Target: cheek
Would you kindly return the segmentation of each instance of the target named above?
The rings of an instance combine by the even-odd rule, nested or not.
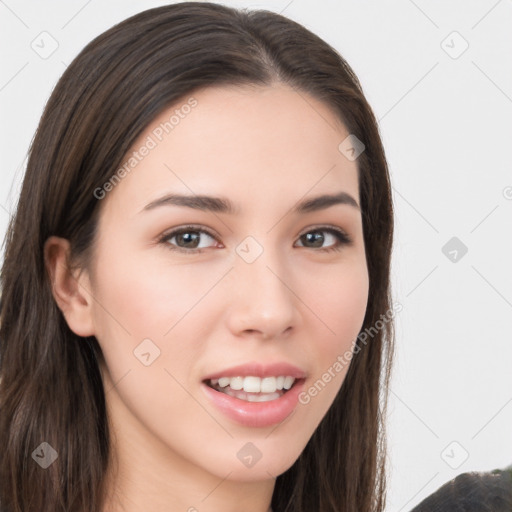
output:
[[[155,250],[137,256],[136,251],[122,250],[117,247],[104,248],[97,273],[97,284],[93,292],[96,300],[94,313],[97,337],[114,378],[119,378],[130,368],[136,369],[144,365],[139,356],[150,352],[149,359],[156,361],[150,365],[161,373],[167,368],[175,373],[176,377],[187,376],[187,371],[199,357],[204,349],[205,332],[212,320],[220,316],[219,305],[211,300],[209,293],[226,269],[209,266],[170,264],[165,254]],[[156,253],[156,257],[148,257]],[[144,384],[149,386],[147,379]]]
[[[304,292],[305,296],[309,297],[308,304],[319,319],[317,323],[319,335],[316,339],[320,339],[323,349],[322,353],[329,354],[351,344],[357,336],[362,326],[367,306],[369,282],[366,264],[359,260],[356,264],[339,268],[336,272],[326,270],[324,278],[317,271],[314,288],[309,282],[309,292]]]
[[[309,300],[305,302],[309,305],[316,318],[311,324],[314,328],[308,338],[316,342],[308,347],[308,359],[315,362],[302,403],[313,405],[324,416],[342,385],[352,359],[354,343],[361,329],[367,308],[369,280],[366,265],[359,264],[339,269],[337,273],[330,272],[324,279],[317,280],[314,292],[310,291],[307,296]]]
[[[140,337],[162,337],[193,308],[195,303],[205,294],[216,276],[210,275],[210,279],[202,279],[200,273],[193,266],[168,264],[164,258],[148,258],[142,251],[138,256],[136,251],[126,251],[125,254],[134,254],[127,257],[120,251],[105,249],[99,265],[98,284],[95,294],[105,307],[95,309],[99,316],[109,325],[116,320],[128,331]]]
[[[106,388],[116,389],[110,396],[118,423],[128,426],[133,415],[147,429],[170,446],[174,446],[174,438],[187,439],[186,446],[193,445],[195,434],[195,425],[205,425],[205,412],[190,396],[190,371],[204,350],[197,316],[204,320],[208,309],[200,300],[218,279],[215,274],[204,275],[184,266],[163,265],[134,257],[124,258],[113,249],[104,251],[97,275],[95,318],[97,337],[105,358],[109,381]],[[177,411],[184,420],[177,423]],[[212,303],[204,300],[206,306]],[[129,435],[139,435],[138,431]]]

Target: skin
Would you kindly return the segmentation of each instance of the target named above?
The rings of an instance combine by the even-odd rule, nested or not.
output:
[[[270,87],[215,87],[194,92],[198,104],[101,202],[101,215],[92,260],[86,269],[71,272],[66,264],[69,245],[65,239],[50,237],[45,248],[55,298],[70,328],[81,336],[95,335],[103,351],[106,363],[102,369],[116,461],[107,481],[112,494],[104,511],[233,511],[266,512],[269,508],[276,477],[288,469],[299,456],[340,389],[348,367],[343,368],[307,405],[299,404],[294,413],[278,426],[251,428],[236,423],[220,412],[201,390],[201,382],[206,375],[241,363],[286,361],[307,371],[305,390],[315,383],[353,343],[361,328],[368,300],[368,279],[360,209],[348,204],[337,204],[315,212],[293,214],[290,209],[302,199],[344,191],[359,203],[357,165],[337,149],[349,133],[326,105],[281,83]],[[240,211],[235,215],[167,205],[140,212],[149,202],[170,193],[216,195],[230,199]],[[190,223],[212,230],[218,240],[200,233],[202,253],[172,251],[180,241],[176,237],[160,243],[157,237]],[[330,252],[321,250],[338,244],[337,239],[325,230],[318,245],[300,236],[327,226],[341,228],[353,241]],[[247,236],[252,236],[264,250],[254,262],[248,264],[235,250]],[[147,367],[134,355],[135,348],[147,337],[160,349],[160,355]],[[250,441],[263,455],[250,469],[237,458],[237,452]],[[175,105],[155,119],[134,144],[133,151],[180,105]]]

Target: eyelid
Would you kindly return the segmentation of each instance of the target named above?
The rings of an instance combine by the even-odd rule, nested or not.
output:
[[[218,235],[209,228],[205,227],[206,226],[200,225],[189,224],[187,225],[178,226],[167,230],[161,235],[157,238],[161,239],[170,237],[170,235],[175,235],[188,230],[191,231],[204,232],[213,238],[218,239]]]
[[[351,245],[353,242],[352,237],[343,229],[337,226],[336,225],[317,225],[307,226],[296,237],[298,241],[305,234],[316,231],[324,231],[329,232],[337,237],[337,244],[323,248],[312,249],[316,252],[319,252],[339,249],[344,245]],[[173,238],[181,233],[189,231],[193,231],[206,234],[222,245],[216,233],[202,225],[197,225],[189,224],[170,229],[159,236],[157,241],[160,243],[167,243],[169,239]],[[185,249],[174,245],[171,250],[186,253],[202,253],[206,248]]]
[[[307,233],[314,231],[334,231],[338,233],[343,234],[347,239],[351,240],[351,238],[345,230],[338,226],[326,224],[319,225],[315,225],[309,226],[305,228],[299,233],[298,237],[300,237]]]
[[[165,231],[162,235],[158,236],[157,241],[159,243],[167,243],[169,239],[173,238],[181,233],[189,231],[193,231],[206,234],[212,238],[218,243],[221,243],[217,234],[216,234],[211,230],[202,225],[188,224],[190,225],[185,225],[176,227]],[[205,248],[193,249],[185,249],[177,246],[173,246],[171,250],[175,250],[180,252],[189,253],[198,253],[202,252]]]
[[[310,232],[323,231],[328,232],[334,235],[337,239],[338,243],[332,246],[316,249],[317,252],[321,251],[327,252],[331,250],[340,250],[344,246],[348,246],[353,244],[353,240],[351,236],[343,229],[337,226],[331,225],[313,225],[308,227],[301,231],[297,238],[300,239],[304,235]]]

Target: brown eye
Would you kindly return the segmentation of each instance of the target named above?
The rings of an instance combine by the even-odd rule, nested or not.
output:
[[[193,232],[189,231],[187,232],[179,233],[172,238],[176,238],[176,245],[187,248],[196,248],[199,244],[201,236],[198,232]]]
[[[202,252],[202,249],[214,246],[216,242],[215,237],[206,230],[193,227],[184,227],[173,231],[163,236],[160,240],[160,242],[165,244],[172,250],[176,250],[184,252]],[[215,242],[212,245],[211,241]]]
[[[320,231],[314,231],[316,232],[311,232],[301,236],[302,243],[311,247],[322,247],[325,239],[325,235]]]
[[[347,234],[340,230],[332,228],[320,228],[318,229],[310,230],[299,237],[302,247],[313,248],[319,248],[324,251],[339,250],[342,246],[350,244],[351,241]],[[323,245],[327,242],[327,246]]]

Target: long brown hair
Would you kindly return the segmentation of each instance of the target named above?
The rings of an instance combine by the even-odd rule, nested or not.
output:
[[[70,330],[53,297],[43,253],[44,241],[53,235],[69,239],[72,261],[86,269],[96,236],[99,202],[94,192],[114,175],[134,141],[160,112],[198,89],[214,85],[271,85],[279,81],[324,102],[366,147],[358,158],[359,188],[369,279],[369,300],[362,330],[375,329],[370,342],[359,343],[341,390],[296,463],[276,480],[272,503],[274,512],[378,512],[384,509],[385,483],[385,451],[384,420],[393,348],[393,322],[388,320],[380,330],[373,327],[391,308],[389,276],[393,229],[392,199],[387,165],[375,117],[351,68],[331,46],[296,22],[271,12],[241,10],[205,2],[185,2],[146,10],[114,26],[88,44],[65,71],[49,99],[29,151],[29,160],[16,211],[7,230],[4,262],[1,273],[0,334],[0,439],[3,452],[0,458],[0,502],[5,512],[99,512],[107,493],[104,484],[111,453],[105,394],[97,362],[103,355],[95,337],[81,338]],[[58,452],[58,459],[45,470],[33,461],[34,451],[45,441]]]

